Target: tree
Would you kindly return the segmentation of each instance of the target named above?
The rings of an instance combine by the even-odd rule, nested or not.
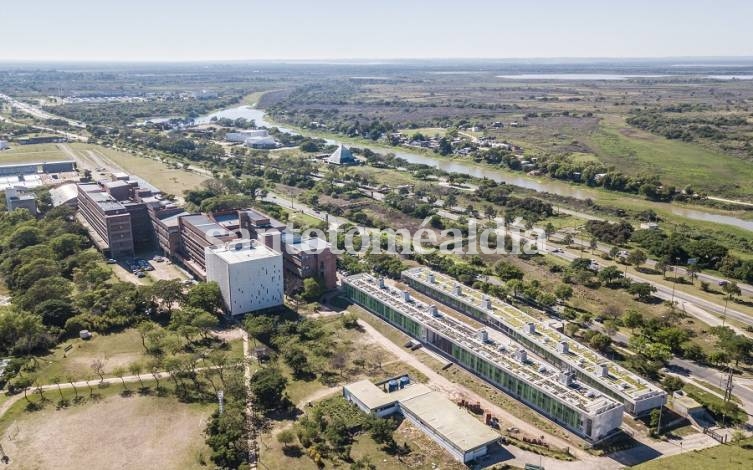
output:
[[[288,381],[276,367],[268,367],[259,370],[250,378],[250,389],[254,398],[254,402],[260,409],[270,410],[278,408],[282,403],[283,395]]]
[[[388,444],[393,442],[393,435],[395,428],[394,420],[376,417],[372,417],[368,422],[368,429],[373,440],[379,444]]]
[[[248,315],[244,320],[244,326],[249,335],[254,339],[266,344],[270,343],[271,336],[275,329],[275,321],[271,316],[265,315]]]
[[[443,203],[443,207],[448,210],[451,210],[457,203],[457,198],[454,194],[450,193],[445,198]]]
[[[554,225],[550,222],[548,222],[544,228],[544,234],[547,240],[552,234],[556,233],[556,229]]]
[[[286,364],[292,369],[293,375],[299,378],[305,376],[310,372],[307,358],[304,352],[299,348],[294,347],[286,351],[283,356]]]
[[[13,387],[18,390],[19,389],[23,391],[25,400],[29,403],[32,403],[28,397],[27,392],[29,388],[33,385],[34,381],[32,377],[23,375],[19,375],[14,379],[13,383]]]
[[[611,345],[611,337],[599,332],[595,332],[589,336],[588,340],[588,344],[593,348],[603,352],[608,350]]]
[[[675,376],[669,376],[665,377],[662,383],[663,388],[669,393],[671,394],[677,391],[682,390],[685,384],[681,379]]]
[[[619,268],[615,266],[611,265],[605,267],[598,272],[597,276],[599,280],[607,286],[612,286],[615,281],[620,279],[623,275]]]
[[[200,283],[192,287],[187,294],[186,299],[188,306],[201,309],[207,312],[213,313],[222,307],[223,303],[222,296],[218,283],[211,281],[213,282]]]
[[[120,366],[118,367],[117,367],[113,370],[113,374],[121,379],[124,391],[128,391],[128,388],[124,379],[126,373],[126,369],[124,367]]]
[[[185,298],[183,291],[183,285],[179,279],[167,280],[161,279],[156,281],[152,285],[148,287],[147,294],[150,297],[158,300],[158,305],[169,313],[171,313],[174,304],[182,302]],[[195,302],[199,302],[199,299],[194,298]]]
[[[628,254],[626,261],[630,264],[638,268],[642,265],[647,261],[646,253],[639,249],[635,249]]]
[[[290,445],[295,441],[296,437],[294,432],[290,429],[286,429],[281,431],[277,435],[277,441],[281,444],[286,451]]]
[[[563,243],[567,246],[570,246],[573,242],[573,236],[569,233],[565,235],[563,239]]]
[[[651,298],[653,293],[656,292],[657,288],[649,283],[632,283],[628,289],[628,293],[635,295],[638,300],[643,301],[647,301]]]
[[[136,375],[139,381],[140,385],[141,388],[144,389],[144,385],[141,376],[142,371],[143,373],[143,367],[141,363],[137,362],[133,362],[128,366],[128,370],[131,375]]]
[[[643,315],[636,310],[630,309],[623,314],[621,318],[622,323],[625,327],[633,329],[637,328],[643,325]]]
[[[311,277],[304,279],[302,297],[309,302],[313,302],[318,300],[322,295],[324,291],[323,285],[320,280],[316,278]]]
[[[100,383],[104,382],[104,363],[101,359],[96,359],[91,363],[90,367],[94,372],[96,374],[100,377]]]
[[[565,301],[572,297],[573,293],[572,287],[566,284],[561,284],[556,287],[554,294],[557,298],[563,301]]]

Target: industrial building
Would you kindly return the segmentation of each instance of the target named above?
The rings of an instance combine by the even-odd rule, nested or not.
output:
[[[440,394],[419,383],[410,384],[407,376],[393,381],[395,386],[383,383],[381,388],[367,380],[357,382],[343,386],[343,397],[366,413],[381,417],[399,413],[420,430],[450,453],[457,461],[467,463],[487,454],[488,447],[498,441],[501,436],[489,428]]]
[[[645,379],[614,363],[596,352],[561,333],[544,322],[499,299],[491,298],[480,291],[461,285],[451,277],[419,266],[402,272],[402,279],[412,288],[503,333],[557,367],[572,370],[581,381],[624,404],[627,412],[632,415],[641,415],[661,406],[666,402],[666,392]]]
[[[4,176],[11,175],[17,176],[20,175],[28,175],[42,173],[59,173],[72,172],[76,170],[76,166],[75,161],[57,161],[55,162],[50,162],[28,163],[16,164],[0,165],[0,175]]]
[[[36,194],[24,191],[23,188],[7,188],[5,191],[5,202],[6,210],[11,211],[18,209],[25,209],[35,216],[37,215],[37,207]]]
[[[385,284],[383,280],[366,274],[359,274],[345,279],[343,283],[347,294],[350,299],[422,343],[447,357],[581,437],[594,442],[609,436],[621,425],[624,408],[623,404],[577,380],[575,374],[569,370],[561,370],[539,359],[525,349],[513,344],[503,345],[490,340],[486,329],[477,330],[441,312],[436,308],[413,299],[407,291],[401,291]]]
[[[283,304],[283,280],[282,255],[253,240],[235,240],[222,245],[205,248],[207,281],[218,282],[227,314],[236,315],[277,307]]]

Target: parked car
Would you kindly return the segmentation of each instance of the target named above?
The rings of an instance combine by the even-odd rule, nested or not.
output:
[[[110,258],[106,260],[107,265],[108,264],[117,264],[117,260],[112,258]]]

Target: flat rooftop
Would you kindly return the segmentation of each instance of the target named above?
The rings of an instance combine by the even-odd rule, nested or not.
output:
[[[437,310],[436,314],[432,312],[434,307],[412,298],[406,301],[402,291],[387,284],[380,288],[379,281],[373,276],[364,273],[346,277],[345,282],[375,298],[426,328],[430,329],[451,340],[457,346],[491,363],[522,381],[567,405],[578,409],[590,415],[599,415],[623,404],[573,379],[569,386],[559,382],[560,369],[527,353],[527,358],[524,363],[516,358],[518,348],[507,347],[479,339],[479,330],[472,328],[467,324]]]
[[[495,432],[465,411],[461,410],[457,405],[439,393],[431,392],[400,401],[400,407],[417,417],[427,426],[463,452],[467,452],[482,446],[495,442],[501,437]]]
[[[362,380],[344,386],[344,388],[357,398],[367,407],[372,410],[384,407],[399,401],[405,400],[432,392],[426,385],[419,383],[413,383],[401,389],[388,393],[368,380]]]
[[[198,230],[206,234],[211,232],[213,235],[218,236],[229,235],[228,231],[204,214],[196,214],[182,217],[183,223],[193,226]]]
[[[269,248],[262,244],[249,240],[238,240],[225,243],[222,247],[207,247],[205,251],[210,252],[216,255],[228,264],[237,264],[255,260],[280,256],[281,254]]]
[[[614,363],[605,357],[551,327],[547,321],[542,321],[503,301],[461,284],[451,277],[427,268],[417,267],[402,272],[403,278],[409,278],[475,308],[481,310],[482,301],[487,299],[491,300],[491,309],[483,309],[486,314],[513,330],[521,332],[526,324],[532,323],[535,328],[532,334],[526,333],[527,337],[539,347],[556,355],[574,369],[581,371],[602,385],[619,394],[634,400],[656,396],[665,392],[647,380]],[[560,342],[568,343],[568,353],[559,353],[556,348]],[[606,364],[608,371],[608,376],[599,375],[599,367]],[[457,295],[455,289],[460,286],[461,294]],[[433,275],[433,283],[429,278]]]

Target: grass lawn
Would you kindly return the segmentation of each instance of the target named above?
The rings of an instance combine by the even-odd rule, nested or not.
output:
[[[27,469],[48,468],[66,469],[95,468],[144,468],[189,469],[206,468],[200,463],[208,460],[210,451],[204,442],[203,430],[214,405],[184,404],[169,396],[164,397],[133,395],[126,397],[120,396],[121,386],[112,385],[104,389],[96,389],[99,397],[90,399],[88,390],[79,390],[79,395],[85,397],[82,402],[58,409],[49,401],[40,411],[25,412],[26,400],[20,399],[0,420],[4,450],[11,460],[11,468]],[[48,399],[56,402],[60,398],[57,391],[50,390],[45,393]],[[64,390],[65,399],[73,399],[73,390]]]
[[[38,163],[50,161],[70,160],[70,157],[55,144],[44,144],[22,145],[13,144],[9,150],[0,151],[0,164],[4,165],[9,164],[32,163]]]
[[[663,138],[628,126],[622,118],[609,118],[602,121],[600,129],[590,136],[591,142],[596,149],[600,159],[606,163],[615,165],[617,169],[629,174],[643,174],[658,175],[664,182],[681,187],[690,184],[696,189],[729,196],[752,196],[753,191],[748,183],[753,179],[753,166],[738,158],[707,149],[701,145]]]
[[[49,355],[38,358],[39,365],[35,375],[40,384],[46,384],[53,383],[53,377],[64,381],[70,376],[76,380],[81,380],[95,376],[90,364],[96,359],[104,361],[106,375],[110,375],[116,367],[125,367],[134,362],[147,360],[138,332],[134,329],[130,329],[123,332],[106,335],[94,334],[93,338],[87,341],[76,338],[68,340],[55,347]],[[73,347],[65,354],[65,348],[69,345]]]
[[[657,470],[672,469],[695,470],[739,470],[753,468],[753,439],[748,439],[737,443],[725,445],[720,445],[697,451],[684,452],[683,454],[651,461],[634,467],[637,470]]]
[[[166,193],[170,193],[180,196],[184,191],[198,187],[207,177],[184,170],[168,168],[165,164],[159,161],[135,155],[129,153],[97,145],[76,143],[70,145],[73,150],[84,159],[94,162],[96,166],[102,166],[95,162],[113,163],[121,168],[126,172],[141,177]]]
[[[419,133],[427,137],[433,137],[437,135],[444,137],[446,133],[446,129],[437,127],[427,127],[425,128],[418,128],[412,129],[410,128],[400,129],[399,132],[406,136],[411,137],[417,133]]]

